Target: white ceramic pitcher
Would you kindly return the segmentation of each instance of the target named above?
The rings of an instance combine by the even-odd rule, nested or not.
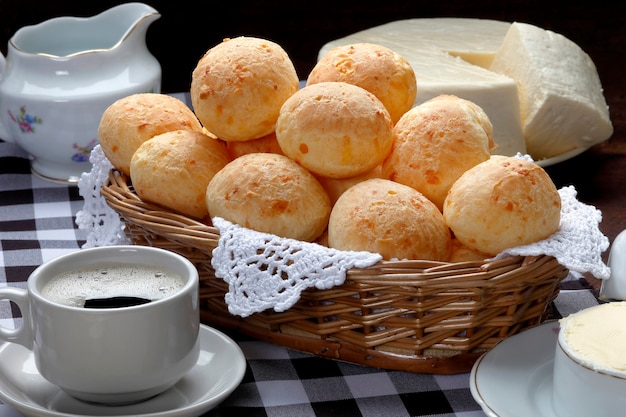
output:
[[[92,17],[59,17],[19,29],[9,41],[6,58],[0,54],[0,138],[17,144],[31,156],[31,168],[34,173],[49,180],[64,182],[78,182],[81,173],[90,171],[89,154],[98,141],[97,131],[101,116],[108,106],[118,99],[134,93],[151,92],[161,93],[161,66],[148,49],[145,41],[147,29],[161,15],[153,8],[143,3],[127,3],[112,8]]]

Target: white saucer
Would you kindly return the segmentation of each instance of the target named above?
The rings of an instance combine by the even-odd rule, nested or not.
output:
[[[476,361],[470,374],[470,392],[488,417],[557,417],[551,405],[553,364],[559,328],[559,321],[552,321],[529,329],[502,341]]]
[[[13,343],[5,343],[0,349],[0,399],[27,417],[35,416],[40,417],[101,416],[181,417],[197,417],[218,405],[222,401],[239,385],[243,378],[246,368],[245,358],[240,348],[231,338],[208,326],[200,325],[200,356],[196,366],[173,387],[167,391],[149,400],[136,404],[125,406],[106,406],[90,404],[74,399],[46,380],[37,372],[32,352],[24,347]]]

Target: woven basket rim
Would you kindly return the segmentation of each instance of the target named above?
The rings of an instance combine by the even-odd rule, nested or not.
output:
[[[169,209],[140,199],[135,192],[128,176],[113,168],[109,173],[108,182],[103,185],[101,192],[107,203],[125,220],[141,226],[147,230],[156,234],[184,244],[190,243],[199,248],[210,251],[217,246],[220,236],[220,230],[211,224],[211,218],[200,219],[173,212]],[[412,271],[419,267],[433,271],[439,271],[444,275],[452,270],[465,270],[475,273],[517,263],[522,259],[552,258],[546,255],[528,256],[516,255],[497,260],[476,260],[457,262],[436,261],[428,260],[392,260],[382,259],[372,266],[352,269],[370,270],[374,275],[379,276],[387,271],[392,271],[398,280],[402,268]]]
[[[211,264],[212,251],[218,244],[220,233],[207,219],[194,219],[141,200],[135,193],[129,178],[116,170],[111,170],[101,192],[107,204],[119,214],[126,227],[125,232],[135,244],[158,246],[176,251],[191,260],[198,268],[201,278],[201,318],[205,323],[235,330],[254,338],[327,358],[370,366],[414,372],[441,374],[468,372],[477,358],[505,338],[540,323],[549,316],[550,305],[558,294],[560,281],[567,276],[568,270],[550,256],[512,256],[496,260],[445,262],[418,260],[382,260],[369,267],[348,269],[344,284],[325,290],[310,289],[303,292],[299,301],[286,312],[263,311],[244,318],[231,315],[224,300],[229,285],[216,276]]]

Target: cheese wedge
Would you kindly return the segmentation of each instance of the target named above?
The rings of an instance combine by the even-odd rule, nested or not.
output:
[[[613,134],[613,128],[597,71],[592,59],[576,44],[562,35],[529,24],[514,22],[507,33],[500,48],[490,66],[490,70],[509,76],[517,81],[520,104],[522,126],[527,146],[535,159],[550,158],[577,148],[587,148],[608,139]]]
[[[504,38],[511,24],[506,22],[484,19],[448,18],[421,18],[396,21],[364,30],[330,42],[324,45],[319,53],[318,58],[322,56],[335,46],[361,42],[373,43],[388,47],[406,58],[416,72],[417,88],[416,106],[440,94],[451,94],[474,102],[484,110],[492,122],[494,140],[498,146],[494,153],[511,156],[519,152],[525,154],[527,151],[521,127],[520,114],[516,83],[510,77],[495,73],[483,68],[490,65]]]

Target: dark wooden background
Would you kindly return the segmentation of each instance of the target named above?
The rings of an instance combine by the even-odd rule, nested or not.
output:
[[[201,55],[225,37],[243,35],[263,37],[279,43],[288,53],[296,66],[300,78],[304,80],[315,63],[318,51],[324,43],[356,31],[395,20],[418,17],[474,17],[527,22],[561,33],[578,43],[596,62],[602,79],[607,78],[612,66],[626,64],[625,42],[626,8],[621,1],[609,3],[601,1],[550,0],[446,1],[423,1],[363,0],[359,1],[325,0],[316,1],[242,0],[231,1],[145,0],[161,13],[162,17],[151,26],[148,32],[148,46],[163,66],[163,93],[185,91],[189,88],[191,73]],[[55,16],[91,16],[121,2],[108,0],[89,1],[65,0],[0,0],[0,51],[6,53],[7,40],[23,25],[34,24]]]

